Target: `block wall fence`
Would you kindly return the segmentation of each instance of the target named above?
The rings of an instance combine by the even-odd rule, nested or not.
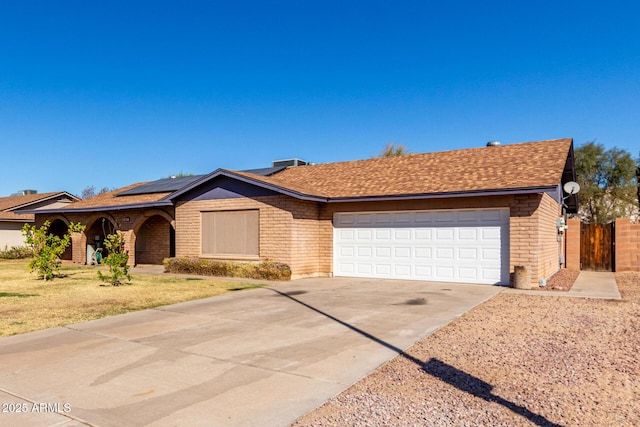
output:
[[[615,271],[640,271],[640,224],[631,223],[630,218],[620,218],[615,221]],[[575,218],[567,221],[568,228],[565,234],[565,268],[578,271],[580,270],[580,220]]]

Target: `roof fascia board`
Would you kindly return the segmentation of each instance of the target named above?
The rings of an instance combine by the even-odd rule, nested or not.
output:
[[[51,214],[58,213],[62,214],[79,213],[88,213],[99,212],[114,211],[134,209],[139,209],[161,207],[173,206],[173,202],[160,200],[155,202],[143,203],[126,204],[114,206],[102,206],[82,208],[71,208],[49,209],[22,211],[22,213],[41,214]]]
[[[325,197],[317,196],[300,193],[283,187],[268,183],[238,174],[228,170],[223,169],[219,169],[203,178],[185,187],[167,196],[166,199],[173,201],[177,198],[194,189],[201,185],[206,183],[218,177],[222,176],[270,190],[299,199],[308,201],[325,202],[329,200]]]
[[[45,201],[58,197],[63,196],[69,196],[72,200],[74,199],[77,201],[81,199],[67,192],[60,192],[41,198],[25,203],[12,207],[2,210],[8,212],[21,209],[21,208]],[[26,210],[22,212],[27,212]]]
[[[495,196],[525,194],[547,193],[556,200],[559,187],[559,186],[548,186],[510,189],[504,190],[483,190],[455,192],[434,193],[422,194],[411,194],[391,196],[376,196],[354,197],[331,198],[327,200],[330,203],[353,202],[380,201],[414,200],[433,199],[470,197]]]

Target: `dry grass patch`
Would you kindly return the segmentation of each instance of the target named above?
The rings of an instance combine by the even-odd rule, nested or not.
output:
[[[27,271],[28,260],[0,260],[0,337],[60,326],[180,302],[219,295],[234,291],[264,286],[259,284],[220,280],[183,278],[143,274],[134,275],[131,284],[117,287],[103,286],[97,276],[96,267],[63,265],[61,272],[63,276],[50,281],[37,280],[36,275]]]

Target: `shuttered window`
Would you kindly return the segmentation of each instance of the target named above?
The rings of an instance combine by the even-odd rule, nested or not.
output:
[[[202,255],[226,257],[258,257],[259,253],[259,210],[241,210],[239,211],[226,211],[202,212]]]

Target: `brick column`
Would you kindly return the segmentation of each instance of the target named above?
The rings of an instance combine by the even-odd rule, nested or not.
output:
[[[128,230],[124,231],[120,231],[124,236],[124,241],[125,251],[127,251],[129,256],[127,263],[131,267],[135,266],[136,261],[135,256],[135,236],[133,230]]]
[[[580,271],[580,236],[581,238],[580,221],[578,218],[567,219],[567,225],[568,227],[565,233],[565,268],[569,270]]]
[[[86,264],[86,236],[84,232],[71,232],[72,252],[72,262],[80,264]]]

